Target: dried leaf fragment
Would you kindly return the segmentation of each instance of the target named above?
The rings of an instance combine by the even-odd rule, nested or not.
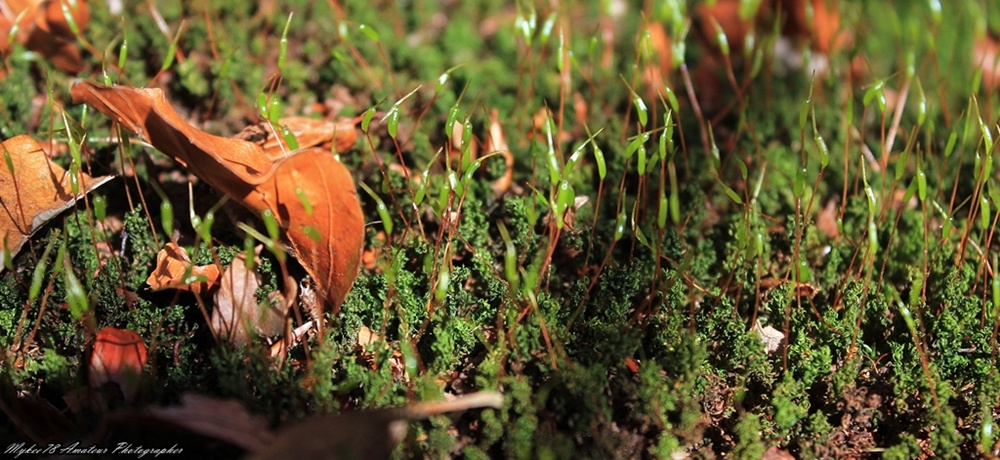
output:
[[[75,74],[80,72],[83,68],[81,53],[76,44],[76,37],[63,11],[64,6],[80,31],[89,23],[89,8],[85,0],[72,1],[60,0],[6,0],[6,8],[0,8],[0,55],[10,52],[10,44],[6,41],[16,21],[19,30],[14,38],[28,49],[38,52],[47,58],[58,68],[68,73]]]
[[[988,88],[996,88],[1000,87],[1000,58],[1000,40],[993,36],[989,35],[985,35],[974,42],[972,55],[973,65],[978,67],[982,72],[982,83]]]
[[[290,305],[286,302],[276,302],[272,305],[268,303],[259,306],[255,293],[261,284],[261,278],[259,274],[247,268],[245,255],[241,253],[234,258],[221,277],[220,288],[214,295],[215,307],[209,324],[219,337],[224,337],[238,346],[245,346],[249,341],[252,331],[257,334],[268,336],[280,334],[283,330],[286,308]],[[257,255],[261,252],[262,246],[258,246],[254,249]],[[260,260],[255,257],[257,264]]]
[[[147,351],[142,338],[134,332],[127,330],[105,327],[98,332],[90,355],[88,379],[90,386],[98,389],[106,383],[114,383],[118,385],[127,399],[131,400],[136,393],[142,370],[146,363]]]
[[[277,125],[273,125],[268,121],[264,121],[248,126],[233,138],[258,144],[270,158],[277,160],[286,155],[291,151],[280,132],[275,132],[276,129],[286,128],[294,137],[300,149],[315,147],[330,151],[332,147],[337,153],[343,153],[353,148],[357,139],[357,131],[355,126],[360,119],[345,119],[334,122],[325,120],[303,117],[288,117],[279,119]]]
[[[502,127],[499,122],[499,115],[497,110],[493,109],[490,114],[490,124],[484,145],[484,149],[485,153],[499,152],[504,157],[505,165],[505,171],[504,175],[494,181],[491,185],[495,195],[499,197],[505,193],[511,186],[513,177],[514,158],[510,150]]]
[[[47,401],[31,392],[18,391],[14,386],[9,376],[5,375],[0,378],[0,412],[10,420],[10,424],[20,435],[37,443],[46,444],[64,440],[78,430],[76,424],[69,418]]]
[[[819,213],[816,220],[816,226],[827,238],[836,239],[839,235],[837,199],[831,197],[827,202],[823,209]]]
[[[433,415],[484,407],[501,408],[504,401],[501,394],[489,390],[456,397],[452,400],[419,403],[406,407],[352,412],[336,415],[311,418],[296,424],[280,432],[274,442],[250,458],[255,459],[296,458],[325,459],[367,459],[388,458],[395,448],[406,436],[409,420],[426,418]]]
[[[11,256],[16,254],[31,235],[47,222],[75,204],[78,199],[114,177],[108,176],[94,178],[82,172],[79,173],[79,194],[73,195],[70,174],[64,169],[50,160],[36,141],[27,135],[19,135],[0,143],[0,153],[5,159],[0,166],[0,260],[4,259],[8,250]]]
[[[393,377],[400,378],[408,381],[408,374],[406,373],[403,354],[399,349],[391,349],[390,345],[379,335],[363,324],[356,335],[358,351],[371,369],[377,370],[379,366],[379,362],[376,355],[377,348],[370,346],[381,342],[383,350],[391,350],[391,355],[388,359],[388,363],[391,368]]]
[[[765,352],[769,354],[778,350],[785,337],[785,334],[771,326],[762,327],[759,321],[757,321],[751,331],[759,336],[764,344]]]
[[[234,400],[219,399],[192,393],[186,393],[181,398],[182,406],[155,408],[148,410],[149,415],[185,428],[191,431],[216,439],[222,440],[252,452],[258,450],[271,441],[275,437],[268,428],[268,423],[262,416],[251,415],[243,405]]]
[[[157,253],[157,265],[146,281],[153,290],[171,289],[187,290],[199,295],[215,286],[220,276],[219,268],[215,265],[199,266],[193,266],[186,250],[173,242],[169,242],[166,246]]]

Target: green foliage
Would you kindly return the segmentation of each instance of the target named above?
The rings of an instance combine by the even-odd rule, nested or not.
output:
[[[681,36],[696,10],[676,1],[620,12],[602,1],[552,8],[488,1],[413,4],[317,3],[295,0],[268,10],[243,2],[154,5],[125,4],[122,18],[93,7],[83,79],[105,72],[115,83],[162,87],[188,120],[211,133],[231,135],[255,117],[253,95],[266,94],[282,102],[282,116],[353,117],[371,111],[356,147],[339,155],[365,187],[366,263],[339,314],[326,316],[323,340],[311,333],[282,360],[272,360],[263,342],[239,350],[216,342],[205,321],[214,297],[169,289],[155,292],[145,285],[162,245],[176,237],[197,265],[228,264],[245,249],[239,209],[219,207],[209,242],[191,228],[182,212],[162,229],[159,202],[187,203],[186,171],[148,148],[119,152],[108,122],[90,110],[85,123],[87,164],[94,172],[126,175],[107,195],[109,222],[98,224],[84,203],[45,226],[0,277],[0,362],[19,390],[53,399],[83,384],[87,343],[100,326],[132,329],[151,347],[139,405],[164,406],[190,391],[236,399],[277,426],[316,414],[392,406],[481,390],[503,390],[505,406],[414,422],[397,456],[495,458],[730,456],[757,459],[772,445],[799,457],[860,456],[883,449],[885,458],[968,456],[993,452],[997,390],[993,251],[996,183],[991,172],[996,92],[970,60],[973,43],[998,27],[997,12],[974,2],[931,2],[897,5],[882,1],[836,5],[851,45],[833,45],[824,56],[802,36],[789,51],[775,51],[782,28],[763,10],[750,37],[729,36],[726,60],[719,53],[713,26],[697,21]],[[67,100],[68,80],[41,57],[16,45],[4,58],[0,138],[25,133],[62,142],[61,109],[80,122],[85,112]],[[255,269],[264,278],[257,299],[288,289],[285,273],[305,291],[304,270],[264,253]],[[507,140],[514,183],[500,194],[495,188],[508,171],[508,157],[485,150],[494,109]],[[41,270],[41,295],[28,302],[33,267],[49,242],[62,256]],[[648,27],[659,20],[669,37],[675,61],[665,64]],[[764,345],[762,326],[784,335],[777,350]],[[451,121],[470,127],[456,149]],[[203,190],[194,192],[196,215],[207,213]],[[113,61],[128,37],[120,69]],[[828,71],[804,70],[825,60]],[[378,337],[359,344],[366,329]],[[755,52],[763,66],[751,73]]]

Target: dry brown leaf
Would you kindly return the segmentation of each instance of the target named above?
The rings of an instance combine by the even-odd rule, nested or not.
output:
[[[772,446],[766,450],[760,460],[795,460],[795,457],[786,450],[781,449],[775,446]]]
[[[81,31],[89,24],[89,8],[85,0],[70,1],[60,0],[6,0],[6,8],[0,7],[0,55],[10,52],[8,37],[16,21],[19,28],[15,38],[22,45],[45,56],[58,68],[68,73],[77,74],[83,69],[81,54],[76,43],[76,38],[63,12],[64,5]]]
[[[378,363],[375,353],[368,348],[371,344],[382,343],[384,351],[392,349],[386,341],[380,336],[363,324],[356,335],[357,347],[363,359],[368,363],[370,368],[374,370],[378,370]],[[394,377],[408,380],[408,375],[405,371],[404,359],[400,350],[394,348],[388,360],[390,366]]]
[[[214,287],[220,276],[219,268],[215,265],[199,266],[193,266],[186,250],[173,242],[168,242],[166,246],[157,253],[157,265],[146,281],[149,286],[154,290],[171,289],[188,290],[198,295]],[[205,277],[201,280],[193,277]]]
[[[714,4],[700,3],[695,10],[695,15],[699,23],[699,29],[702,39],[717,55],[721,55],[721,51],[718,47],[718,40],[716,36],[716,23],[722,29],[731,50],[742,50],[744,46],[744,41],[752,26],[752,21],[740,17],[739,11],[741,2],[737,0],[717,0]]]
[[[488,154],[494,152],[498,152],[504,157],[505,163],[505,174],[493,182],[491,186],[496,196],[501,196],[509,189],[512,183],[514,160],[513,156],[509,149],[503,129],[499,122],[499,115],[497,110],[493,109],[490,114],[490,126],[484,144],[484,151]]]
[[[382,252],[382,248],[384,245],[387,238],[385,232],[380,230],[376,234],[374,238],[375,243],[369,248],[363,251],[362,258],[362,265],[367,270],[375,270],[377,274],[382,272],[377,266],[377,262],[378,258]]]
[[[227,339],[238,346],[245,346],[249,341],[251,329],[255,334],[267,336],[283,333],[285,313],[289,304],[283,301],[273,302],[265,302],[264,306],[259,305],[255,294],[261,283],[261,278],[259,274],[247,268],[245,256],[241,253],[234,258],[221,277],[220,288],[214,295],[215,308],[212,314],[210,325],[217,335]],[[260,262],[256,255],[260,253],[262,246],[255,247],[255,264]]]
[[[258,450],[272,441],[274,437],[268,427],[268,423],[263,417],[250,414],[243,405],[234,400],[225,400],[186,392],[182,397],[182,406],[155,408],[148,410],[149,415],[188,429],[208,437],[221,440],[240,447],[251,452]]]
[[[460,161],[462,157],[465,137],[465,124],[459,120],[455,120],[452,127],[451,134],[449,137],[449,148],[447,161],[454,163]],[[470,135],[468,148],[469,150],[470,161],[475,161],[478,157],[478,144],[473,136]]]
[[[135,396],[142,370],[146,363],[147,351],[142,338],[134,332],[110,327],[105,327],[98,332],[90,354],[88,380],[91,387],[98,388],[107,383],[115,383],[120,387],[127,400],[131,400]]]
[[[250,459],[300,458],[319,459],[368,459],[389,458],[398,443],[405,438],[410,420],[423,419],[433,415],[486,407],[499,408],[503,406],[503,396],[497,392],[485,391],[456,397],[452,400],[419,403],[403,408],[396,408],[350,412],[342,414],[311,418],[298,423],[280,432],[274,442],[258,452]]]
[[[1000,88],[1000,58],[1000,41],[995,37],[987,35],[977,39],[973,45],[973,65],[978,67],[982,72],[982,83],[987,88]]]
[[[30,392],[18,391],[5,375],[0,381],[0,413],[6,415],[12,427],[23,437],[40,444],[46,444],[62,441],[77,431],[78,427],[65,415],[44,399]],[[7,455],[12,454],[8,449]]]
[[[762,327],[758,319],[751,331],[752,332],[757,334],[763,342],[766,354],[770,354],[778,350],[785,337],[785,334],[771,326]]]
[[[838,0],[783,0],[782,11],[790,13],[788,29],[789,34],[808,38],[814,49],[827,54],[834,47],[840,28],[840,20],[838,4]],[[812,13],[811,22],[806,11],[806,1],[810,1]]]
[[[661,24],[657,22],[651,22],[647,27],[650,43],[658,59],[660,75],[663,79],[668,79],[673,67],[673,52],[672,41]]]
[[[159,89],[140,89],[124,87],[109,87],[78,81],[71,90],[75,102],[88,104],[110,117],[183,165],[198,177],[258,214],[269,210],[281,225],[294,254],[316,283],[321,297],[335,313],[339,310],[358,273],[364,241],[364,220],[353,178],[348,170],[327,151],[317,148],[299,150],[277,160],[272,159],[261,146],[254,143],[207,134],[187,124],[173,109]]]
[[[36,141],[27,135],[19,135],[0,143],[0,152],[11,163],[0,164],[0,239],[0,261],[8,250],[12,258],[21,248],[28,238],[44,224],[75,204],[76,200],[112,178],[108,176],[94,178],[80,172],[80,195],[72,194],[71,177],[66,170],[50,161]],[[0,263],[0,272],[4,267]]]
[[[236,446],[248,452],[255,452],[273,441],[274,435],[268,427],[268,423],[263,417],[251,414],[242,404],[234,400],[220,399],[186,392],[181,397],[181,405],[177,406],[117,410],[105,415],[99,428],[82,440],[84,444],[115,445],[120,442],[136,445],[145,442],[165,442],[164,449],[174,442],[181,441],[177,447],[184,449],[181,456],[168,454],[163,457],[212,458],[211,453],[226,452],[231,456],[231,448],[219,444]],[[201,445],[197,443],[213,444],[215,446]]]
[[[830,198],[823,209],[819,213],[817,217],[816,224],[817,228],[827,237],[833,239],[839,237],[839,228],[837,222],[838,218],[837,201],[835,198]]]

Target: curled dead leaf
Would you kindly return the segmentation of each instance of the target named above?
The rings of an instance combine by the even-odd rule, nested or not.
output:
[[[83,30],[88,25],[90,16],[89,9],[86,1],[32,0],[7,0],[5,4],[6,8],[0,8],[0,55],[10,51],[8,37],[16,22],[18,29],[15,39],[27,48],[41,54],[47,58],[58,68],[68,73],[77,74],[84,68],[80,51],[77,46],[76,36],[71,28],[63,9],[71,16],[78,30]]]
[[[311,276],[327,306],[337,313],[358,273],[364,241],[364,220],[352,174],[327,151],[319,148],[309,148],[293,152],[279,159],[271,158],[260,145],[246,141],[210,135],[187,124],[173,109],[160,89],[117,87],[107,87],[77,80],[70,93],[76,103],[87,103],[119,123],[161,151],[171,156],[198,177],[258,214],[268,211],[278,220],[293,253]]]
[[[80,197],[110,180],[112,176],[94,178],[82,172],[78,176],[79,194],[73,194],[70,173],[50,160],[36,141],[27,135],[19,135],[0,143],[0,152],[4,158],[4,164],[0,164],[0,260],[5,259],[7,251],[12,256],[16,254],[31,235],[47,222],[75,204]],[[0,264],[0,272],[5,268]]]
[[[142,338],[134,332],[110,327],[105,327],[99,331],[92,347],[89,362],[88,380],[91,387],[98,388],[107,383],[115,383],[120,387],[127,400],[131,400],[135,396],[142,370],[146,363],[147,351]]]
[[[218,267],[214,265],[200,266],[193,266],[186,250],[173,242],[169,242],[166,246],[157,253],[157,265],[146,281],[149,286],[154,290],[171,289],[188,290],[198,295],[211,289],[218,281],[220,274]]]

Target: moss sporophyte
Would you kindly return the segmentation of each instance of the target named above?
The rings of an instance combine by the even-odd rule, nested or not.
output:
[[[364,447],[399,457],[626,458],[693,456],[829,458],[880,454],[887,458],[996,456],[998,282],[995,232],[1000,213],[994,160],[999,20],[978,2],[669,1],[632,9],[598,2],[549,7],[488,1],[374,6],[355,1],[311,5],[297,0],[268,9],[234,1],[201,6],[159,3],[26,2],[0,6],[0,154],[0,220],[6,221],[0,277],[0,437],[28,446],[95,438],[94,448],[179,445],[185,454],[236,458],[291,444],[275,441],[300,421],[333,420],[356,437],[400,441]],[[502,402],[453,414],[409,417],[406,410],[485,391],[503,393]],[[205,443],[189,441],[205,413],[242,434],[199,433]],[[110,330],[122,331],[126,348],[103,354]],[[321,427],[312,440],[330,448],[345,439]],[[184,413],[184,437],[171,438],[169,413]],[[140,431],[130,422],[139,412],[157,429]],[[403,423],[405,437],[371,434]],[[48,414],[42,426],[18,406]]]

